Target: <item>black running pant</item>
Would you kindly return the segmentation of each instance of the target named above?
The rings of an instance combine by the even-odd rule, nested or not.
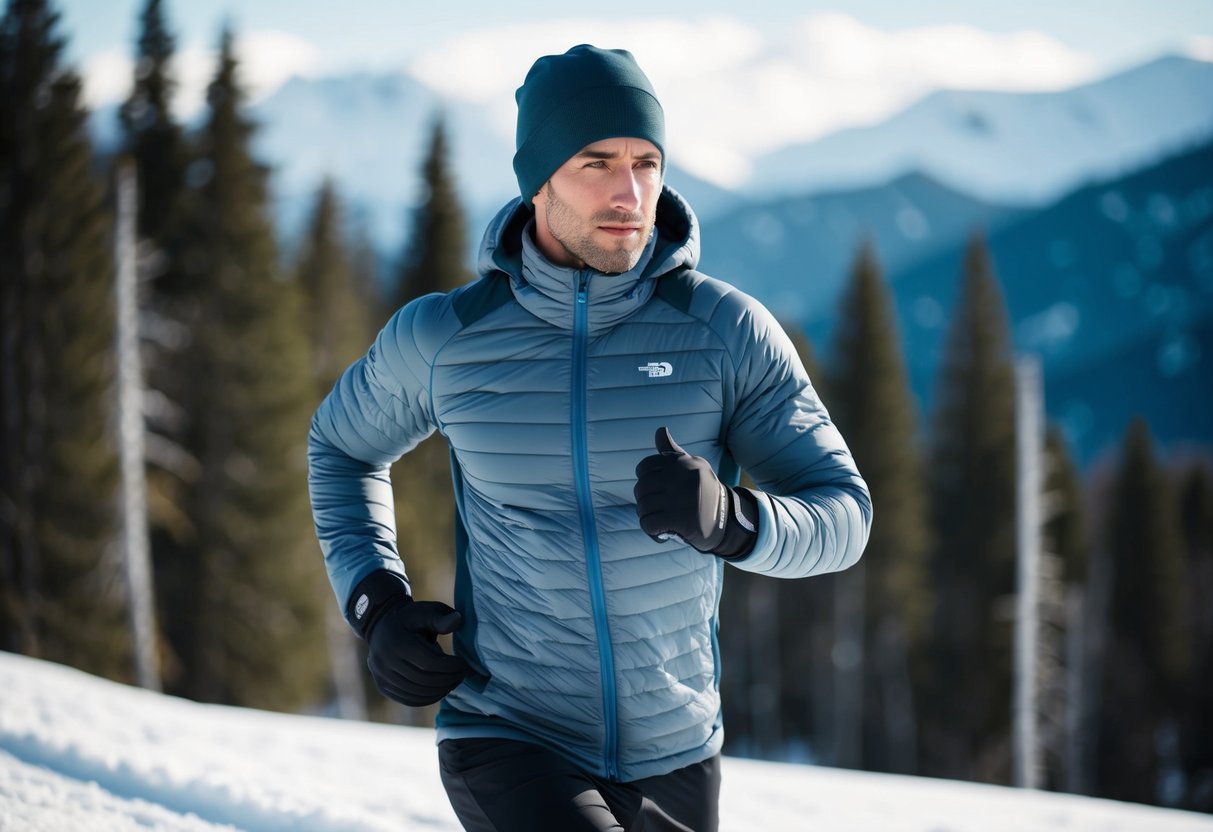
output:
[[[537,745],[509,739],[448,739],[439,744],[440,776],[456,814],[467,832],[702,832],[717,832],[720,779],[720,755],[673,772],[628,783],[612,782],[586,773],[556,753]]]

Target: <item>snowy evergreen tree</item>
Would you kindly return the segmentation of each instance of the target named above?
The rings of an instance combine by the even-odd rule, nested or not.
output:
[[[861,659],[853,668],[836,670],[855,674],[852,736],[854,747],[848,756],[850,764],[870,770],[910,772],[916,770],[916,723],[911,678],[912,656],[918,658],[926,632],[928,601],[926,595],[927,509],[915,404],[910,392],[891,297],[870,241],[865,241],[859,250],[841,306],[831,377],[831,414],[841,430],[872,493],[874,516],[879,517],[860,563],[835,578],[836,603],[850,599],[849,617],[834,638]]]
[[[366,351],[374,336],[372,327],[373,289],[364,270],[360,270],[347,243],[342,210],[335,186],[331,180],[326,180],[318,192],[300,257],[296,267],[297,279],[306,299],[306,330],[309,336],[316,396],[321,398],[328,393],[343,370]]]
[[[208,90],[209,111],[188,176],[196,192],[189,223],[186,283],[191,341],[179,370],[190,386],[183,394],[190,419],[187,448],[199,464],[199,477],[185,485],[191,552],[180,565],[186,589],[166,611],[183,671],[176,691],[201,700],[289,710],[319,699],[326,674],[323,604],[331,602],[317,557],[306,492],[305,438],[314,394],[299,286],[281,277],[269,218],[264,169],[249,155],[253,128],[245,115],[230,31],[222,36],[218,71]]]
[[[935,590],[932,630],[922,701],[921,755],[926,774],[996,782],[1010,781],[1010,751],[1012,647],[1012,599],[1016,591],[1015,548],[1016,484],[1015,387],[1005,306],[984,239],[975,235],[966,250],[961,293],[945,347],[938,383],[929,468],[933,541],[929,581]]]
[[[176,84],[170,68],[175,52],[175,42],[165,19],[162,0],[148,0],[140,17],[141,30],[137,46],[134,83],[131,95],[119,111],[126,142],[126,150],[135,160],[138,172],[139,194],[138,230],[141,237],[153,243],[163,256],[172,246],[173,225],[181,218],[187,150],[182,129],[170,110]],[[161,260],[158,271],[167,267]]]
[[[110,218],[94,170],[78,76],[63,65],[64,42],[57,32],[58,16],[44,0],[9,0],[0,29],[0,420],[0,649],[22,652],[118,678],[129,678],[132,671],[120,564],[116,556],[118,471],[114,431],[114,276]]]
[[[372,274],[358,263],[347,241],[341,204],[334,184],[327,178],[318,191],[305,239],[296,267],[296,278],[305,297],[305,328],[310,341],[314,407],[327,395],[344,369],[366,351],[374,336],[372,329]],[[367,711],[367,694],[375,689],[366,670],[363,645],[350,630],[337,603],[324,605],[335,698],[339,715],[348,718],[365,718]],[[322,556],[317,544],[312,555],[321,562]]]
[[[413,212],[411,228],[396,287],[396,308],[415,298],[433,292],[446,292],[471,280],[473,276],[467,264],[467,233],[465,216],[459,200],[454,176],[450,168],[450,150],[445,123],[441,117],[435,119],[422,169],[422,191]]]

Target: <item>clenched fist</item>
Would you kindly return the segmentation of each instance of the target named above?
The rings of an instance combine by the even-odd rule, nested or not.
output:
[[[637,465],[634,492],[641,529],[656,540],[678,539],[700,551],[730,558],[749,554],[757,535],[757,511],[753,496],[744,490],[731,488],[721,483],[707,460],[687,453],[675,442],[668,428],[658,428],[655,438],[656,454],[646,457]]]

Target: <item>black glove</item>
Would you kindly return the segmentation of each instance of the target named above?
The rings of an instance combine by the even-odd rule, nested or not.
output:
[[[656,540],[679,539],[700,551],[728,558],[740,557],[750,552],[757,537],[757,509],[755,498],[747,490],[730,488],[721,483],[707,460],[689,454],[676,444],[667,427],[657,429],[655,443],[658,453],[644,458],[636,467],[637,480],[634,491],[641,528]]]
[[[412,599],[403,580],[394,573],[382,569],[366,577],[352,593],[347,618],[369,645],[368,666],[377,685],[384,695],[402,704],[418,707],[435,703],[452,691],[468,675],[470,668],[463,658],[445,653],[436,640],[436,635],[453,633],[462,623],[462,614],[443,603],[429,601],[417,602]]]

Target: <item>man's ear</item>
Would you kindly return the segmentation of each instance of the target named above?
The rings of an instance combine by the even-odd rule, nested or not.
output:
[[[531,201],[533,205],[537,205],[541,203],[546,203],[548,184],[546,181],[533,196]]]

